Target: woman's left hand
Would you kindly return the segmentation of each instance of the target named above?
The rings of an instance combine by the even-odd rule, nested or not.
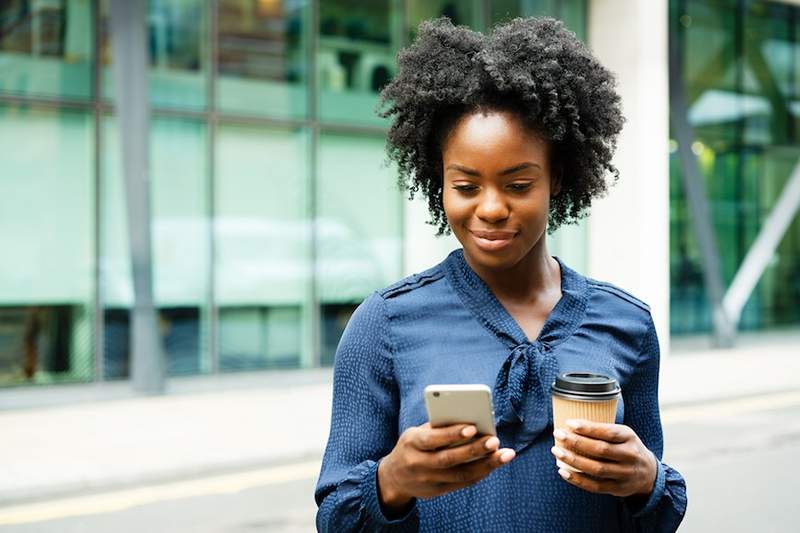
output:
[[[583,472],[579,473],[569,471],[563,468],[559,469],[559,474],[568,482],[587,491],[625,497],[637,495],[648,496],[652,492],[657,472],[657,461],[654,455],[642,442],[631,428],[624,425],[600,423],[584,420],[569,420],[565,422],[571,430],[565,431],[557,429],[553,433],[557,444],[550,450],[557,459]]]

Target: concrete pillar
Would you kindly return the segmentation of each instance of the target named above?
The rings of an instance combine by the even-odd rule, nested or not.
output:
[[[114,105],[119,119],[128,222],[134,295],[134,302],[131,314],[131,377],[133,388],[142,393],[159,394],[164,392],[166,385],[166,365],[154,301],[151,223],[151,204],[149,166],[149,149],[150,115],[148,96],[148,68],[146,16],[148,3],[144,0],[110,0],[110,25],[113,53]]]
[[[626,123],[621,134],[614,163],[620,172],[620,180],[607,197],[593,203],[588,224],[588,274],[592,277],[613,283],[630,292],[650,305],[660,341],[662,357],[669,353],[669,205],[668,112],[668,0],[590,0],[588,37],[590,47],[601,62],[616,74]]]

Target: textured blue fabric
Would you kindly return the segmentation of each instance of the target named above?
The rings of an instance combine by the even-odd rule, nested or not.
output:
[[[678,472],[661,462],[663,443],[657,395],[659,359],[658,341],[648,306],[627,293],[611,285],[583,277],[560,262],[563,296],[549,315],[538,338],[530,340],[457,250],[436,267],[409,277],[368,297],[354,313],[340,341],[335,360],[331,430],[315,495],[318,506],[317,526],[320,531],[427,531],[550,532],[676,531],[687,506],[685,482]],[[435,383],[482,383],[492,387],[501,446],[516,448],[518,457],[473,486],[440,497],[416,501],[406,516],[389,521],[381,509],[377,493],[377,466],[405,429],[427,422],[423,393],[425,386]],[[660,461],[653,492],[645,502],[591,493],[562,481],[549,448],[553,445],[550,386],[558,372],[589,371],[613,376],[622,386],[622,397],[618,403],[617,422],[629,425]]]

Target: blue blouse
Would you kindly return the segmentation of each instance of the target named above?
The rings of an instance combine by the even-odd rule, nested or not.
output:
[[[658,402],[659,345],[648,306],[629,294],[609,284],[583,277],[560,262],[562,297],[548,317],[537,339],[531,341],[470,266],[459,248],[438,265],[372,294],[356,309],[339,343],[335,360],[331,430],[315,495],[318,506],[317,527],[319,531],[495,531],[500,532],[523,531],[550,532],[675,531],[683,518],[687,503],[685,482],[680,473],[661,462],[663,444]],[[427,422],[422,390],[431,383],[483,383],[492,387],[498,434],[502,447],[514,447],[518,456],[473,486],[438,497],[418,500],[404,517],[389,520],[379,504],[376,481],[378,461],[392,450],[403,430]],[[617,422],[630,426],[659,460],[654,489],[647,501],[590,493],[565,482],[558,474],[553,454],[551,386],[558,372],[591,371],[614,377],[622,386],[622,398],[618,403]]]

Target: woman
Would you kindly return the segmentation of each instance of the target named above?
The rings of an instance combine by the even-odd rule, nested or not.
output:
[[[423,530],[428,531],[675,531],[686,508],[685,482],[679,473],[661,462],[662,436],[657,397],[659,346],[648,306],[619,288],[581,276],[547,253],[545,234],[584,215],[593,198],[606,191],[605,173],[618,174],[610,162],[623,121],[612,76],[563,25],[553,19],[518,19],[498,27],[487,37],[443,19],[421,24],[415,44],[400,54],[398,76],[383,90],[384,116],[394,118],[388,137],[388,153],[398,164],[402,182],[412,193],[423,192],[439,234],[451,230],[463,246],[438,265],[370,295],[353,314],[336,353],[331,431],[316,492],[319,531]],[[614,377],[623,388],[615,425],[572,420],[570,431],[553,431],[550,387],[558,372],[590,371]],[[423,399],[424,386],[435,383],[484,383],[493,387],[498,437],[476,436],[474,426],[429,427]],[[556,468],[555,458],[584,472]],[[446,448],[463,437],[477,437],[467,444]]]

